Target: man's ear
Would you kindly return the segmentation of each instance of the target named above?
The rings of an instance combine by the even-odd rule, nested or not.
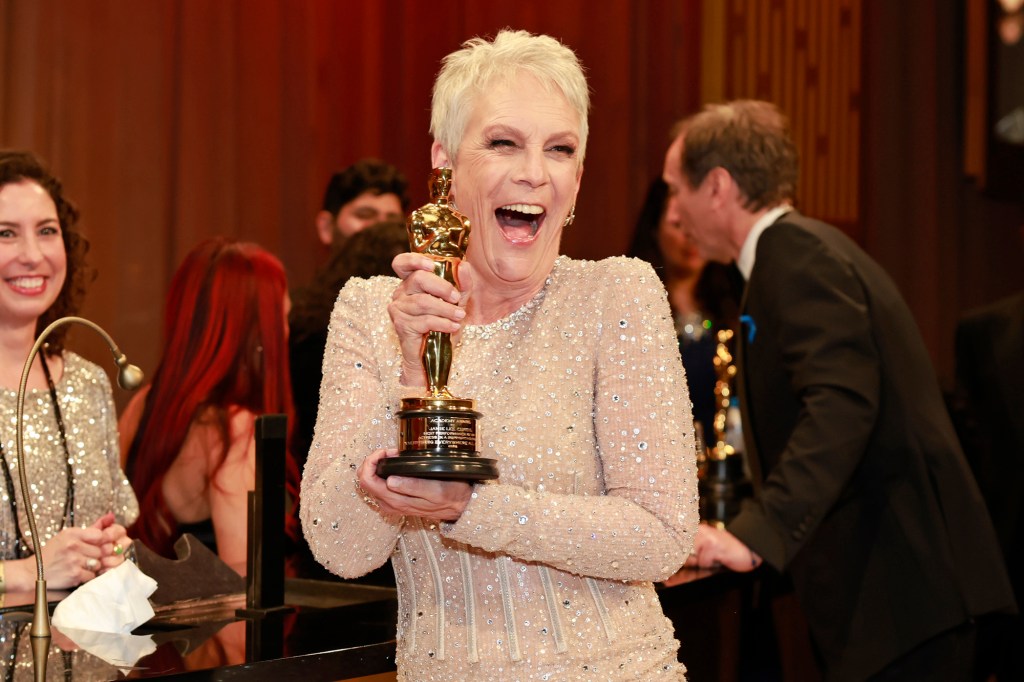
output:
[[[432,168],[452,167],[453,163],[448,154],[438,141],[434,141],[431,147]]]
[[[731,198],[735,197],[738,187],[729,172],[724,168],[720,167],[716,167],[709,172],[704,181],[708,186],[711,200],[721,205],[725,203]]]
[[[333,242],[336,230],[334,216],[328,211],[322,210],[316,214],[315,223],[318,237],[322,244],[329,247]]]

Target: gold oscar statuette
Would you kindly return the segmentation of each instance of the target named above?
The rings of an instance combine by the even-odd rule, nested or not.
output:
[[[482,480],[498,478],[497,461],[479,456],[478,420],[483,416],[474,409],[473,399],[453,397],[447,386],[453,358],[451,334],[432,330],[424,336],[422,361],[427,380],[427,395],[403,399],[399,419],[399,456],[379,460],[376,473],[383,477],[394,475],[452,480]],[[434,262],[434,273],[457,287],[456,269],[467,249],[471,226],[468,218],[449,204],[452,177],[450,168],[437,168],[432,171],[429,183],[431,202],[412,212],[406,222],[411,250],[429,256]]]
[[[722,329],[717,332],[716,354],[713,360],[717,379],[714,390],[716,410],[712,424],[714,446],[710,446],[698,469],[698,483],[701,519],[712,525],[722,527],[738,513],[742,499],[750,495],[751,487],[744,474],[742,456],[728,440],[728,422],[733,401],[732,387],[737,371],[729,345],[734,333],[729,329]]]
[[[717,331],[716,355],[713,359],[717,379],[714,389],[716,410],[713,422],[713,428],[715,445],[709,448],[708,457],[713,460],[722,460],[735,454],[735,448],[726,441],[727,419],[732,396],[732,383],[737,371],[728,344],[733,336],[733,332],[730,328]]]

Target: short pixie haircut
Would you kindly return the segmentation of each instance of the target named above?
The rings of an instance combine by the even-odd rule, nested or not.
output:
[[[728,171],[744,195],[744,208],[754,211],[794,200],[798,175],[798,155],[784,114],[772,103],[758,100],[738,100],[727,103],[707,105],[701,112],[681,122],[678,127],[685,134],[682,161],[682,171],[691,187],[699,187],[712,169],[720,167]]]
[[[478,37],[464,42],[462,48],[446,56],[436,80],[433,91],[430,133],[453,160],[457,156],[475,98],[496,81],[508,81],[521,73],[531,74],[548,88],[561,91],[578,115],[580,121],[578,163],[582,166],[589,129],[588,122],[590,95],[582,65],[572,50],[550,36],[532,34],[527,31],[504,29],[491,41]]]

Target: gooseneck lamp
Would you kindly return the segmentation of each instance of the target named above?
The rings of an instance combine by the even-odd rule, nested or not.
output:
[[[16,422],[16,441],[19,479],[27,518],[31,534],[37,571],[34,612],[30,633],[34,658],[35,679],[39,682],[45,681],[46,661],[51,635],[43,560],[31,500],[24,458],[23,434],[24,404],[27,384],[32,365],[46,339],[55,329],[68,324],[81,324],[94,330],[104,339],[112,353],[119,369],[117,381],[123,389],[134,390],[142,384],[144,375],[140,368],[130,363],[107,332],[91,321],[80,317],[68,316],[52,322],[40,333],[26,359],[17,395]]]

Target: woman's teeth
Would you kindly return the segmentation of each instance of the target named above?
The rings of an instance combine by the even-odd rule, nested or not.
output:
[[[525,204],[510,204],[499,208],[498,210],[507,211],[532,215],[539,215],[544,213],[544,209],[540,206]]]
[[[31,290],[41,288],[44,283],[44,278],[40,276],[34,276],[32,277],[17,277],[9,279],[8,281],[14,288],[26,290]]]
[[[543,207],[535,205],[517,203],[499,207],[495,212],[496,220],[504,235],[514,242],[526,242],[535,238],[545,214]]]

